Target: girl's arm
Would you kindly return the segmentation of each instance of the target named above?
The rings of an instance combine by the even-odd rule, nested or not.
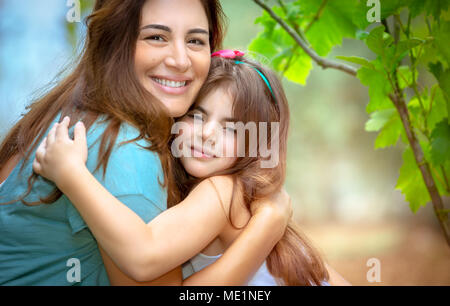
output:
[[[46,139],[37,150],[33,168],[36,172],[54,181],[77,208],[100,244],[126,274],[139,281],[154,279],[180,265],[199,252],[221,232],[228,220],[214,190],[209,182],[203,182],[195,188],[187,199],[176,206],[162,213],[147,226],[140,218],[108,192],[92,175],[84,165],[87,155],[84,126],[77,124],[75,128],[75,138],[73,142],[68,136],[68,119],[61,124],[53,128]],[[269,201],[260,205],[244,231],[224,255],[214,264],[186,280],[187,284],[211,283],[212,279],[222,284],[244,284],[264,261],[277,241],[282,237],[288,219],[291,213],[288,198],[283,194],[284,198],[281,209]],[[231,184],[224,179],[219,189],[231,188]]]
[[[333,286],[351,286],[351,283],[350,283],[346,280],[335,270],[327,264],[325,262],[325,266],[328,272],[329,276],[329,284]]]

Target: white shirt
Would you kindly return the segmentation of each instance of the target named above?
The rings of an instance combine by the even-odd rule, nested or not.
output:
[[[210,256],[200,253],[192,258],[182,266],[183,278],[184,279],[208,266],[216,261],[222,254],[214,256]],[[276,286],[278,285],[275,278],[269,272],[265,261],[262,266],[258,270],[252,279],[248,282],[247,286]]]

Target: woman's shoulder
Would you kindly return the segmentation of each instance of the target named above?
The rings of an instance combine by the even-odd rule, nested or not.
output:
[[[152,143],[144,139],[138,139],[140,135],[140,131],[129,123],[123,122],[120,126],[116,137],[106,138],[106,144],[110,141],[114,141],[111,152],[110,159],[119,158],[128,164],[140,164],[141,167],[146,165],[141,162],[151,160],[159,162],[158,154],[148,149]],[[107,132],[108,122],[97,120],[89,129],[87,132],[87,142],[89,149],[89,157],[97,157],[104,136]]]
[[[139,135],[139,131],[128,123],[122,123],[109,156],[105,172],[103,172],[103,166],[97,168],[99,162],[102,137],[106,130],[107,125],[103,122],[95,122],[89,130],[87,134],[87,139],[89,151],[88,159],[86,165],[96,178],[103,182],[105,186],[111,187],[116,190],[116,194],[144,194],[149,197],[149,193],[156,194],[163,194],[163,189],[158,182],[164,182],[164,174],[161,162],[157,153],[148,149],[150,144],[143,139],[139,140],[135,140]]]

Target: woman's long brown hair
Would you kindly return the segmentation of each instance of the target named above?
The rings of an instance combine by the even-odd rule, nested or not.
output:
[[[212,175],[232,175],[235,180],[232,199],[232,204],[238,193],[243,196],[244,202],[248,209],[251,202],[268,196],[280,190],[284,184],[286,169],[287,142],[289,123],[289,111],[288,102],[283,90],[282,85],[276,74],[258,63],[242,57],[231,60],[218,57],[213,57],[209,76],[198,97],[199,101],[218,86],[227,87],[234,98],[233,107],[233,113],[236,120],[244,123],[253,122],[258,126],[260,122],[266,122],[268,129],[266,142],[270,145],[273,134],[278,145],[279,162],[272,168],[261,168],[262,157],[259,153],[256,157],[251,157],[249,143],[249,137],[245,135],[245,157],[238,157],[236,163],[229,169],[219,172]],[[288,285],[320,285],[329,278],[328,273],[321,257],[311,244],[301,232],[297,224],[290,222],[283,237],[276,245],[267,259],[268,270],[283,284]],[[175,174],[184,196],[200,181],[190,176],[179,169]],[[273,95],[261,77],[254,68],[258,69],[268,80],[273,91]],[[270,131],[271,122],[279,122],[279,133]],[[235,64],[236,59],[247,64]],[[229,213],[231,225],[231,208],[231,204]]]
[[[168,202],[169,206],[177,202],[179,196],[172,175],[172,158],[167,145],[170,139],[170,129],[174,119],[168,117],[163,108],[139,82],[134,72],[134,55],[139,32],[142,8],[147,0],[97,0],[92,13],[86,20],[88,30],[86,42],[77,65],[72,72],[47,94],[27,107],[28,111],[11,129],[0,146],[0,169],[16,154],[24,159],[25,164],[51,124],[58,114],[70,115],[72,124],[82,119],[88,129],[102,114],[108,123],[101,140],[96,171],[102,168],[105,175],[107,164],[118,134],[121,123],[126,122],[137,128],[141,134],[134,140],[145,139],[151,143],[148,149],[158,153],[164,170],[164,186],[168,186]],[[211,52],[220,47],[224,37],[223,26],[224,16],[219,0],[200,0],[204,8],[209,21]],[[63,194],[56,188],[52,193],[37,203],[53,203]],[[26,202],[24,199],[30,192],[37,175],[33,173],[28,179],[28,190],[19,200],[26,204],[37,204]]]

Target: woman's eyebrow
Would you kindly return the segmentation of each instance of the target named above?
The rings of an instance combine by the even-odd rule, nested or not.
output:
[[[145,26],[144,26],[140,29],[142,30],[151,28],[152,29],[157,29],[165,31],[171,33],[172,31],[170,27],[164,25],[158,24],[150,24]],[[190,29],[187,34],[202,34],[209,35],[209,33],[207,30],[200,28],[192,28],[194,29]]]
[[[142,30],[150,28],[155,29],[157,29],[169,32],[169,33],[173,31],[168,27],[160,24],[150,24],[145,26],[144,26],[140,29]]]
[[[207,30],[200,28],[196,28],[189,30],[187,34],[202,34],[209,35],[209,32]]]

